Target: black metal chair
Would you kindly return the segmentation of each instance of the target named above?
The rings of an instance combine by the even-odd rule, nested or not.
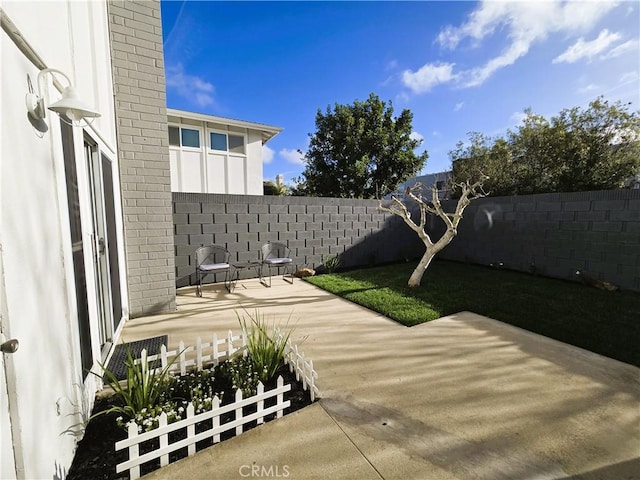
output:
[[[229,276],[230,270],[230,254],[226,248],[218,245],[211,245],[209,246],[202,246],[197,249],[195,254],[196,260],[196,264],[195,268],[196,274],[196,292],[199,297],[202,297],[202,279],[207,275],[213,274],[215,279],[215,274],[225,272],[225,287],[230,293],[231,289]]]
[[[283,275],[283,279],[289,283],[293,284],[293,275],[294,271],[293,264],[293,260],[290,256],[290,250],[285,244],[276,242],[268,242],[261,247],[260,258],[262,264],[260,270],[260,282],[267,287],[271,287],[271,268],[276,268],[279,275],[280,269],[284,269]],[[267,266],[269,270],[269,283],[267,284],[262,273],[264,266]],[[287,272],[289,275],[289,280],[287,280]]]

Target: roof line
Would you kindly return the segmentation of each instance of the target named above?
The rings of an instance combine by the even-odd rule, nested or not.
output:
[[[282,127],[273,126],[255,122],[251,122],[237,119],[181,110],[167,108],[167,115],[168,115],[215,123],[224,123],[228,125],[253,129],[263,131],[263,143],[265,143],[283,130]]]

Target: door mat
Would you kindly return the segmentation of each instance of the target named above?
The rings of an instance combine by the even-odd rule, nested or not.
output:
[[[108,365],[108,369],[115,375],[118,380],[122,380],[126,379],[127,373],[125,362],[127,358],[127,351],[131,352],[133,358],[140,358],[142,350],[146,349],[148,355],[160,354],[162,344],[167,345],[168,341],[168,335],[154,337],[145,339],[116,345],[112,356]]]

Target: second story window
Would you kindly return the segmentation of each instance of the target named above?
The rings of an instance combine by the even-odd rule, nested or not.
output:
[[[180,146],[185,147],[200,148],[200,131],[193,129],[170,126],[168,127],[169,139],[169,146]]]
[[[210,132],[210,147],[212,150],[232,153],[241,154],[245,154],[245,137],[242,135],[226,134],[224,133]]]
[[[211,132],[210,137],[211,142],[210,144],[212,150],[223,151],[227,152],[227,135],[219,133]]]

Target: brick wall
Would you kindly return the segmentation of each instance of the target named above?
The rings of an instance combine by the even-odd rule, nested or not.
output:
[[[342,254],[342,266],[348,267],[402,260],[409,247],[402,242],[410,242],[414,239],[406,235],[398,235],[398,230],[408,230],[400,218],[378,212],[376,200],[261,196],[183,193],[173,193],[174,211],[176,277],[178,286],[193,284],[195,264],[194,259],[195,249],[201,245],[216,244],[225,245],[230,252],[232,261],[258,261],[260,246],[269,241],[279,241],[287,244],[297,266],[319,267],[329,255]],[[246,275],[253,275],[252,271],[242,271]],[[208,276],[209,281],[213,281],[213,276]]]
[[[118,155],[124,219],[126,263],[130,317],[175,309],[175,280],[172,211],[163,54],[163,47],[159,0],[109,0],[108,5],[117,129]]]
[[[477,199],[466,209],[456,237],[439,257],[488,265],[503,262],[507,268],[523,271],[534,271],[549,276],[568,279],[575,278],[575,270],[580,270],[595,278],[613,283],[625,289],[640,290],[640,190],[614,190],[608,191],[545,194],[524,196]],[[440,224],[434,223],[433,232],[440,232]]]

